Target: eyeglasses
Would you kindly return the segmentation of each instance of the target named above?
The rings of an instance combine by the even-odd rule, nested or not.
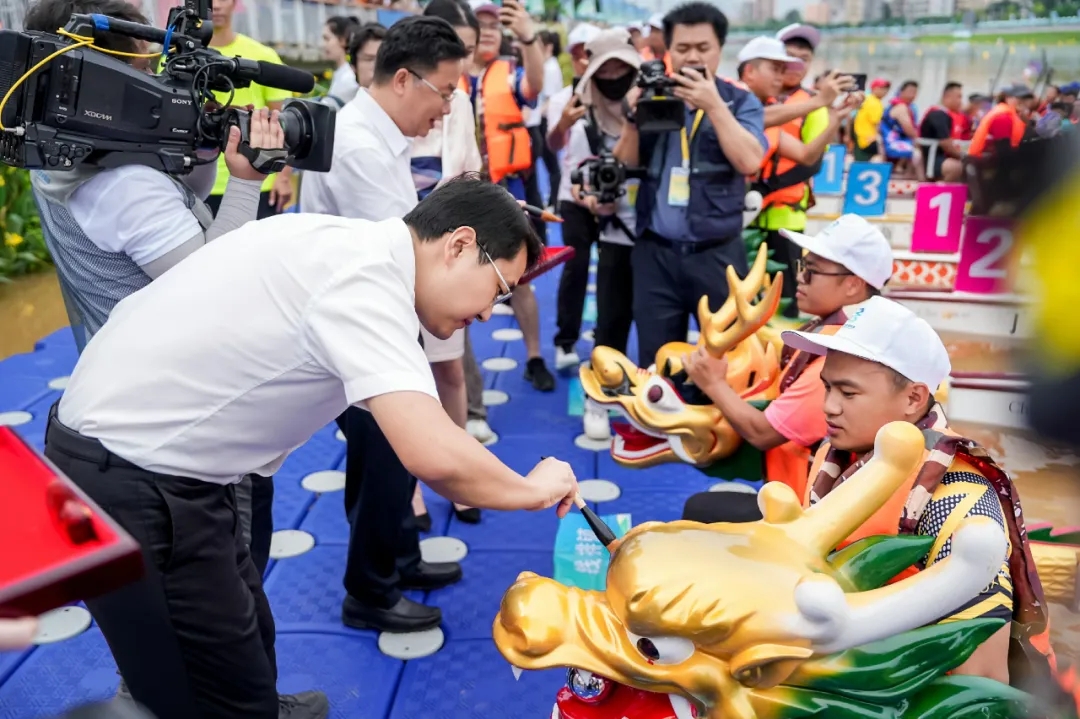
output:
[[[810,284],[815,276],[853,276],[852,272],[826,272],[814,269],[808,267],[803,259],[799,259],[796,263],[796,270],[795,274],[798,281],[804,284]]]
[[[499,304],[507,302],[513,296],[513,291],[490,255],[485,248],[477,243],[478,248],[484,253],[484,255],[491,264],[502,286],[507,290],[497,295],[492,304]]]
[[[448,94],[446,94],[426,79],[413,70],[411,69],[407,69],[415,78],[419,80],[430,89],[437,94],[438,94],[445,104],[450,104],[453,99],[453,90]]]

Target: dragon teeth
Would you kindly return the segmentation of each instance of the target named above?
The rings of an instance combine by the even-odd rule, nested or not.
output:
[[[673,694],[670,694],[669,697],[671,705],[677,719],[695,719],[690,703],[684,697]]]
[[[515,680],[519,680],[521,675],[522,675],[523,669],[515,665],[511,665],[513,673]]]

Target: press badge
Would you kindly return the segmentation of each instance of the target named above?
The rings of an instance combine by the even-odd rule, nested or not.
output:
[[[689,181],[690,173],[688,168],[680,166],[671,168],[668,197],[668,205],[674,207],[684,207],[689,205],[690,193]]]

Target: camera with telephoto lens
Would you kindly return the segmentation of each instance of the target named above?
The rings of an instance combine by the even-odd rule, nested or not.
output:
[[[677,85],[666,73],[666,68],[663,60],[651,60],[641,64],[637,84],[643,90],[636,109],[636,123],[639,133],[654,133],[676,131],[682,129],[685,123],[685,106],[682,100],[674,96],[673,91]]]
[[[232,125],[241,128],[240,151],[260,173],[280,172],[285,166],[314,171],[330,170],[336,113],[331,107],[308,100],[287,100],[278,117],[285,136],[283,149],[260,149],[250,147],[250,112],[218,104],[213,93],[230,93],[254,83],[300,93],[310,92],[315,82],[312,74],[282,65],[223,55],[207,46],[213,33],[209,0],[188,0],[186,5],[171,9],[166,30],[96,14],[75,14],[58,34],[0,30],[0,162],[13,167],[61,171],[87,165],[105,168],[139,163],[176,176],[188,173],[197,165],[215,161],[197,157],[197,150],[225,149]],[[104,31],[162,45],[162,57],[158,74],[148,74],[94,47],[91,39]]]

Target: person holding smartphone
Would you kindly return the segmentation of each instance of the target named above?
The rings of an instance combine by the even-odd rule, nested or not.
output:
[[[514,0],[503,0],[500,6],[489,0],[479,0],[472,8],[479,23],[480,31],[473,62],[466,79],[477,123],[480,149],[485,168],[492,181],[505,187],[518,200],[526,200],[525,173],[533,171],[532,143],[522,108],[534,109],[543,83],[545,57],[538,33],[525,7]],[[548,369],[540,352],[539,307],[530,285],[526,283],[515,289],[511,303],[525,341],[527,356],[525,379],[540,391],[549,392],[555,389],[555,379]],[[504,29],[515,37],[521,49],[521,63],[501,53]]]
[[[699,299],[706,294],[715,312],[728,296],[723,279],[729,265],[741,276],[748,271],[746,247],[742,237],[746,177],[758,171],[768,144],[764,134],[763,107],[759,99],[743,87],[715,77],[729,23],[720,8],[705,2],[690,2],[674,8],[663,19],[665,41],[670,53],[675,96],[686,103],[685,123],[681,131],[640,133],[636,122],[640,88],[635,88],[626,95],[625,124],[613,153],[624,165],[646,169],[636,200],[636,239],[631,258],[633,278],[633,317],[638,329],[638,365],[649,366],[662,344],[686,339],[689,317],[696,314]]]

